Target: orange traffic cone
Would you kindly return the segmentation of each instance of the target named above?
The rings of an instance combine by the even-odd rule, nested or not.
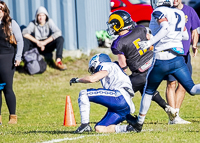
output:
[[[67,95],[66,98],[65,112],[64,117],[64,121],[63,125],[66,126],[76,126],[76,123],[73,110],[71,100],[69,95]]]

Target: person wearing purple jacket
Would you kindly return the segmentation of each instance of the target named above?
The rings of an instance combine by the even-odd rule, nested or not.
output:
[[[190,51],[189,52],[191,40],[192,42],[192,49],[195,57],[198,52],[197,44],[198,42],[199,36],[197,30],[198,27],[200,27],[200,21],[198,16],[194,9],[192,7],[182,4],[182,1],[180,0],[174,0],[174,7],[175,7],[183,11],[185,15],[186,21],[185,20],[186,24],[185,25],[187,29],[189,35],[189,39],[188,40],[184,40],[182,41],[184,49],[184,54],[183,56],[191,74],[192,74],[192,69]],[[171,121],[169,119],[169,124],[190,124],[191,122],[183,120],[179,115],[179,111],[182,104],[183,100],[185,96],[185,92],[186,92],[182,85],[179,82],[178,85],[177,89],[176,87],[176,79],[171,75],[170,74],[167,78],[167,84],[166,95],[168,103],[171,107],[175,108],[177,112],[177,115],[175,119]]]

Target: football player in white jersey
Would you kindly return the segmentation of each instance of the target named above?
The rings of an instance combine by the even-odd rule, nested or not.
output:
[[[88,70],[92,75],[81,78],[72,78],[70,81],[70,85],[73,83],[91,83],[101,81],[103,88],[95,89],[91,89],[81,90],[79,94],[78,102],[80,111],[81,119],[81,126],[74,132],[76,133],[89,132],[93,130],[89,124],[90,102],[94,102],[95,103],[100,104],[108,108],[107,112],[103,118],[95,126],[96,132],[117,132],[117,133],[121,132],[134,131],[133,127],[130,125],[117,125],[122,121],[126,120],[126,115],[135,112],[135,107],[132,101],[132,97],[134,96],[134,91],[132,90],[132,86],[131,82],[129,78],[117,64],[112,62],[108,55],[101,53],[96,55],[92,57],[89,63],[89,68]]]
[[[154,63],[148,72],[147,81],[145,87],[143,96],[141,101],[139,114],[138,117],[132,117],[131,115],[127,115],[127,120],[133,127],[139,133],[142,129],[146,114],[149,109],[151,102],[152,97],[154,93],[166,75],[172,74],[183,86],[190,95],[200,94],[200,84],[195,85],[192,79],[188,68],[184,61],[183,56],[178,56],[184,53],[182,44],[181,39],[185,40],[189,39],[187,31],[185,27],[185,19],[184,14],[182,11],[175,8],[171,8],[173,5],[173,0],[151,0],[152,6],[156,6],[152,14],[152,20],[151,18],[150,28],[154,36],[148,41],[142,41],[137,44],[143,49],[148,49],[152,45],[154,45],[154,59],[153,63]]]

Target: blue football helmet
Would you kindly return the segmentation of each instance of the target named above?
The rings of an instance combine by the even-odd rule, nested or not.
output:
[[[98,54],[97,54],[92,57],[89,62],[89,66],[88,71],[89,73],[93,74],[98,71],[99,70],[97,70],[100,63],[105,62],[111,62],[111,61],[110,57],[106,54],[102,53]]]

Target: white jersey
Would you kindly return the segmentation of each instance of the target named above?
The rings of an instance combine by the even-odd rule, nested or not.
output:
[[[181,41],[185,25],[185,17],[184,13],[180,10],[176,8],[171,8],[163,6],[159,7],[157,7],[153,12],[151,16],[151,19],[149,27],[151,30],[153,35],[156,35],[160,29],[160,26],[158,22],[156,21],[159,19],[165,18],[168,20],[169,28],[169,33],[163,38],[156,43],[154,45],[155,48],[154,51],[157,52],[176,47],[182,48],[183,46]]]
[[[132,114],[135,110],[135,109],[134,105],[132,101],[132,97],[125,91],[123,87],[129,87],[127,88],[132,89],[132,85],[130,79],[122,70],[116,63],[108,62],[104,62],[100,64],[100,70],[106,70],[109,74],[105,77],[102,80],[101,78],[101,83],[104,89],[117,90],[121,92],[121,93],[124,97],[129,106],[130,106],[131,112]]]

